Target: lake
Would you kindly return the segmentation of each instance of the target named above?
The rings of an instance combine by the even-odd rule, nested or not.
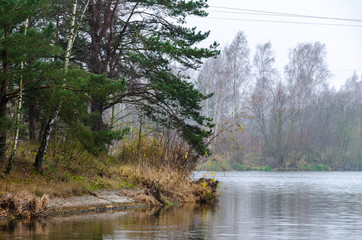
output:
[[[362,172],[222,172],[216,174],[216,178],[222,182],[220,189],[222,194],[218,203],[214,205],[199,206],[195,205],[179,205],[158,209],[143,208],[107,213],[88,214],[79,216],[69,216],[46,219],[0,222],[0,239],[362,239]],[[211,176],[210,173],[197,173],[196,178],[205,174]]]

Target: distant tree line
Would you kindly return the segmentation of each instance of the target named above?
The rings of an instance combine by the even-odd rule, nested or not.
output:
[[[270,42],[257,45],[254,56],[250,56],[250,51],[244,32],[239,32],[231,44],[225,47],[217,58],[208,59],[203,66],[195,82],[199,89],[205,94],[214,93],[212,97],[204,101],[204,115],[214,119],[216,139],[213,144],[213,152],[217,155],[227,156],[230,162],[242,164],[256,162],[262,162],[276,168],[307,169],[319,165],[338,170],[362,170],[361,112],[362,102],[362,78],[355,73],[351,76],[339,90],[329,87],[327,81],[332,76],[326,62],[327,51],[325,45],[318,42],[310,43],[300,43],[289,52],[289,61],[281,74],[275,67],[275,57]],[[235,125],[239,126],[241,130],[236,131]]]
[[[122,139],[133,126],[116,125],[117,120],[132,113],[140,122],[145,119],[161,129],[173,130],[187,142],[197,153],[202,155],[208,151],[203,139],[211,135],[211,119],[201,114],[201,102],[209,97],[197,90],[184,73],[185,68],[197,69],[201,64],[203,59],[218,55],[217,43],[207,48],[201,48],[194,46],[209,36],[209,32],[199,32],[194,28],[185,27],[186,17],[190,15],[205,17],[206,0],[161,0],[141,0],[137,1],[119,0],[0,0],[0,164],[7,164],[7,171],[11,172],[16,164],[15,160],[17,141],[29,141],[40,145],[33,162],[37,171],[41,173],[49,141],[66,141],[70,139],[78,139],[87,150],[95,154],[107,150],[114,140]],[[175,63],[179,66],[179,71],[172,68]]]

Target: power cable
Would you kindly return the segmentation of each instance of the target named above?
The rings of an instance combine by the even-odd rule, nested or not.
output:
[[[295,24],[314,25],[334,26],[345,27],[361,27],[362,29],[362,25],[343,24],[324,23],[320,23],[304,22],[287,21],[269,20],[251,19],[235,18],[231,18],[213,17],[208,17],[206,19],[226,20],[241,21],[259,22],[274,23],[278,23]]]
[[[328,71],[335,72],[354,72],[354,71],[358,72],[362,72],[362,70],[330,70]]]
[[[343,21],[358,22],[362,22],[362,19],[341,18],[333,17],[307,15],[297,14],[281,12],[266,11],[260,10],[243,9],[239,8],[224,7],[216,6],[209,6],[212,8],[223,9],[240,11],[238,12],[228,12],[231,13],[250,14],[261,15],[280,16],[287,17],[309,18],[319,19],[330,20]],[[223,11],[226,12],[228,11]]]

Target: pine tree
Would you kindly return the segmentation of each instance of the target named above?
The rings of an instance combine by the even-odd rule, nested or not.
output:
[[[54,110],[51,115],[46,121],[45,127],[43,133],[41,143],[37,153],[34,165],[38,172],[41,172],[44,160],[45,153],[48,145],[55,121],[59,114],[60,109],[62,104],[61,100]],[[79,23],[76,24],[76,17],[78,0],[74,0],[72,9],[71,24],[67,44],[66,53],[65,51],[64,70],[66,74],[68,70],[71,54],[76,35],[77,30],[82,20],[89,3],[89,0],[87,2],[84,8],[84,10],[80,18]],[[66,80],[65,78],[62,84],[62,88],[66,86]]]
[[[56,65],[52,59],[60,53],[59,49],[51,42],[54,34],[54,26],[51,24],[42,28],[29,27],[25,36],[24,32],[25,28],[24,23],[27,19],[32,19],[36,11],[42,8],[46,1],[38,1],[12,0],[10,1],[0,1],[0,47],[2,68],[0,77],[1,81],[0,118],[1,119],[0,132],[0,156],[1,162],[5,162],[6,158],[6,152],[7,134],[11,127],[11,121],[8,117],[7,108],[7,104],[11,99],[20,97],[25,90],[27,92],[50,88],[49,83],[50,79],[56,80],[57,76],[52,75],[56,70]],[[7,171],[10,172],[14,166],[13,160],[15,152],[13,148],[13,153],[10,158]],[[19,126],[20,112],[16,116],[16,125]],[[48,79],[44,80],[46,75]]]
[[[11,123],[7,117],[7,104],[11,97],[15,97],[11,94],[9,94],[9,88],[15,85],[18,80],[17,75],[25,46],[24,43],[24,36],[20,29],[21,24],[32,14],[32,12],[38,4],[38,1],[22,0],[0,0],[0,57],[1,65],[0,72],[1,70],[0,78],[1,82],[0,93],[0,162],[5,162],[6,158],[6,151],[7,133]]]
[[[203,144],[202,139],[212,133],[208,129],[210,120],[200,114],[201,109],[200,102],[207,98],[196,90],[193,85],[187,82],[187,76],[171,69],[170,65],[176,63],[185,68],[197,69],[201,63],[202,59],[214,56],[218,53],[215,44],[209,48],[198,48],[194,46],[208,37],[209,33],[197,32],[195,28],[189,28],[184,26],[187,16],[192,15],[203,17],[207,15],[204,9],[207,5],[205,0],[189,1],[174,0],[166,1],[142,0],[144,1],[92,0],[87,15],[87,24],[83,32],[83,39],[75,47],[77,52],[88,52],[89,54],[75,57],[86,64],[91,73],[98,75],[103,75],[112,80],[125,79],[127,82],[127,89],[125,93],[112,91],[105,96],[98,94],[92,94],[91,110],[96,116],[91,128],[96,132],[100,132],[108,128],[103,120],[103,112],[115,104],[125,102],[133,104],[144,110],[148,117],[159,124],[179,130],[181,135],[202,153],[207,150]],[[99,85],[105,85],[100,80]]]

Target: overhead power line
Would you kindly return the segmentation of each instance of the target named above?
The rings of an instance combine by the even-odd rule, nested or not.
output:
[[[329,71],[334,72],[355,72],[353,71],[357,72],[361,72],[362,70],[362,69],[358,70],[359,69],[355,70],[333,70],[333,69]]]
[[[239,8],[224,7],[218,6],[210,6],[211,8],[222,9],[238,11],[239,12],[228,12],[229,13],[249,14],[260,15],[278,16],[287,17],[308,18],[317,19],[330,20],[341,21],[358,22],[362,23],[362,19],[341,18],[333,17],[320,16],[308,15],[297,14],[281,12],[266,11],[260,10],[245,9]],[[224,12],[228,13],[226,12],[228,11],[224,11]]]
[[[348,70],[344,70],[338,69],[339,70],[329,69],[330,72],[353,72],[351,73],[356,72],[362,72],[362,69],[358,70],[360,69],[352,70],[353,69]],[[253,70],[250,71],[253,72],[257,72],[259,71]]]
[[[361,27],[362,29],[362,25],[344,24],[323,23],[307,22],[286,21],[274,20],[268,20],[254,19],[236,18],[232,18],[214,17],[206,17],[209,19],[229,20],[240,21],[262,22],[273,23],[279,23],[296,24],[315,25],[335,26],[346,27]]]

